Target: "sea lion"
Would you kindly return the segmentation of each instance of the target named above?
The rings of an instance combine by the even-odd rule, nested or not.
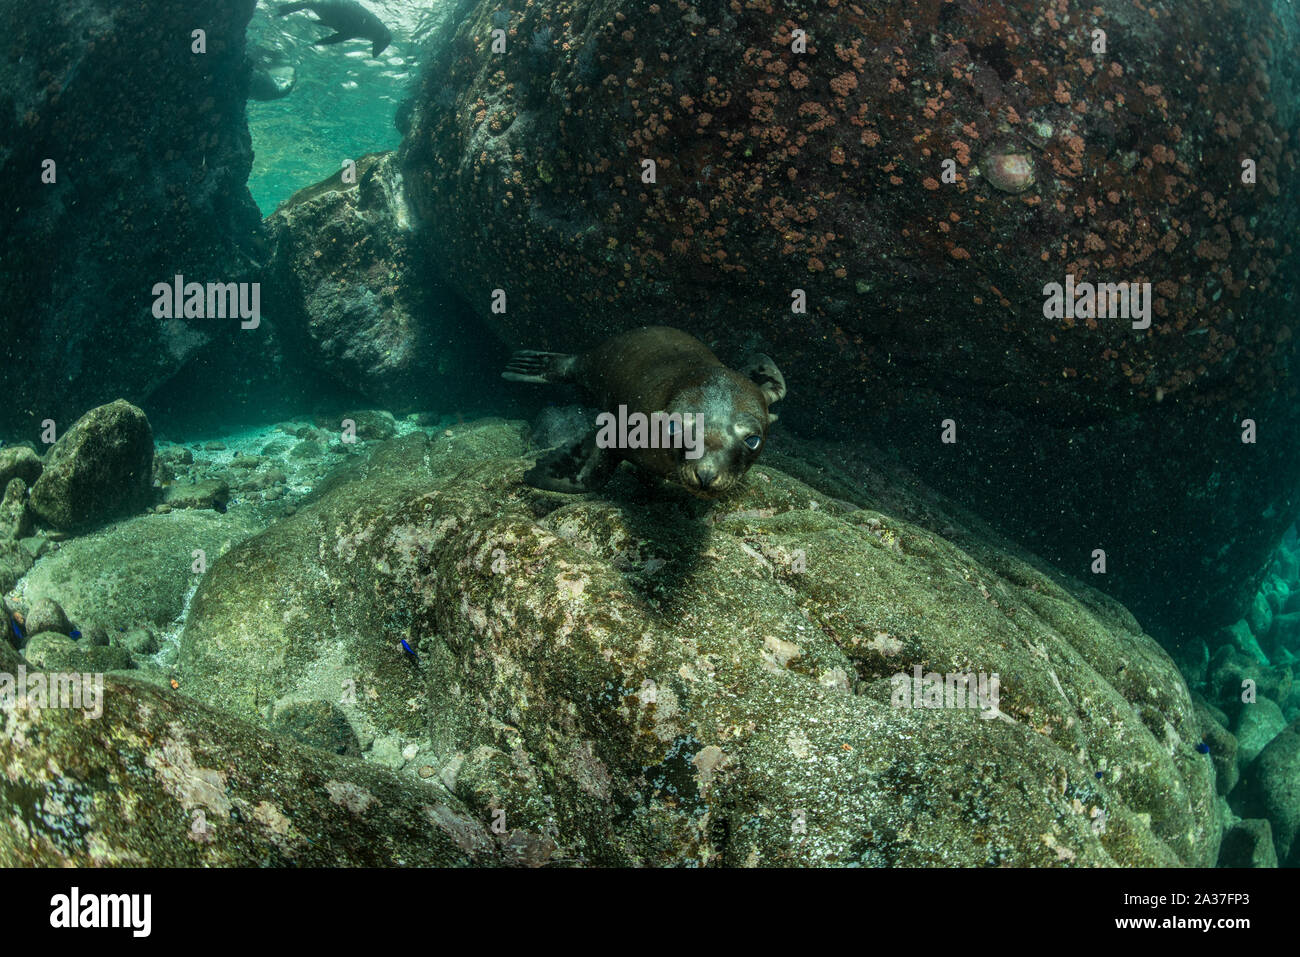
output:
[[[248,98],[261,101],[269,101],[285,97],[291,92],[296,82],[296,69],[284,52],[264,46],[250,46],[248,53],[251,69]]]
[[[772,359],[759,353],[746,361],[743,374],[724,366],[702,342],[681,330],[659,326],[642,328],[613,337],[589,351],[578,355],[533,351],[515,352],[502,376],[507,380],[536,383],[570,383],[578,386],[601,412],[599,427],[580,440],[543,457],[524,477],[529,486],[553,491],[586,492],[603,486],[623,459],[702,498],[715,498],[734,488],[760,454],[773,416],[768,407],[786,395],[785,381]],[[650,423],[638,440],[635,428],[625,429],[622,425],[638,421]]]
[[[310,10],[316,14],[320,23],[337,31],[332,35],[315,41],[315,45],[336,44],[349,39],[362,38],[372,40],[373,57],[377,57],[391,43],[392,34],[378,17],[353,0],[312,0],[312,2],[299,2],[279,5],[277,12],[280,17],[302,10]]]

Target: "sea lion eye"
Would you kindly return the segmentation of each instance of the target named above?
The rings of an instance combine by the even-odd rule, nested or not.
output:
[[[761,444],[762,440],[759,435],[753,434],[745,438],[744,442],[751,451],[757,450]]]

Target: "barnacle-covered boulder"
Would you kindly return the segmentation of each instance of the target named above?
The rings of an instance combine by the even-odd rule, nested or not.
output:
[[[487,422],[394,440],[325,485],[298,513],[222,555],[201,581],[182,639],[179,666],[185,691],[261,725],[277,701],[335,700],[378,762],[439,778],[484,821],[501,814],[517,860],[599,864],[866,865],[1212,865],[1220,838],[1213,765],[1197,748],[1201,733],[1191,698],[1172,661],[1121,606],[1087,587],[1054,573],[880,458],[866,474],[783,456],[754,467],[742,492],[711,506],[622,470],[602,496],[560,497],[521,484],[528,461],[517,425]],[[931,697],[930,673],[953,687]]]
[[[1111,558],[1106,587],[1163,637],[1229,624],[1246,612],[1280,532],[1295,518],[1300,459],[1294,309],[1297,263],[1300,126],[1300,23],[1269,0],[1061,0],[833,2],[814,4],[616,0],[510,3],[482,0],[445,43],[433,49],[401,152],[409,196],[434,240],[428,268],[449,279],[512,346],[570,351],[611,332],[664,321],[665,316],[730,353],[765,346],[792,377],[787,422],[891,440],[928,476],[1072,574],[1084,574],[1096,548]],[[1150,285],[1146,315],[1045,314],[1045,286],[1075,282]],[[958,444],[939,442],[942,420],[958,424]],[[1259,442],[1242,445],[1242,418],[1258,424]]]

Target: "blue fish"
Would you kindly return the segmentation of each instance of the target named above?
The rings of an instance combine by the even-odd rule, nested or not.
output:
[[[69,637],[70,637],[74,640],[79,640],[81,637],[81,631],[74,629],[70,631]]]
[[[418,656],[413,650],[405,639],[401,639],[400,642],[403,648],[406,652],[414,660],[417,665],[419,661]]]
[[[20,643],[23,642],[24,638],[17,621],[11,619],[11,627],[15,636]]]
[[[1104,774],[1104,771],[1098,771],[1096,772],[1095,773],[1095,778],[1099,779],[1103,778]]]
[[[1209,745],[1203,741],[1196,745],[1196,749],[1199,753],[1204,754],[1209,754],[1211,750]]]

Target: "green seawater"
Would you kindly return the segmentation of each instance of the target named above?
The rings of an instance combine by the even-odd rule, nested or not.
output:
[[[370,3],[371,7],[387,22],[394,24],[394,40],[378,59],[371,56],[369,41],[356,40],[337,45],[315,46],[314,40],[331,32],[314,24],[312,15],[303,11],[280,18],[261,5],[249,27],[249,47],[259,46],[280,52],[296,70],[296,84],[286,97],[269,101],[248,100],[247,117],[255,156],[247,186],[265,217],[299,190],[334,175],[346,161],[370,153],[398,148],[402,139],[393,122],[399,103],[405,98],[410,79],[418,73],[418,32],[402,28],[417,21],[409,15],[414,3]]]

